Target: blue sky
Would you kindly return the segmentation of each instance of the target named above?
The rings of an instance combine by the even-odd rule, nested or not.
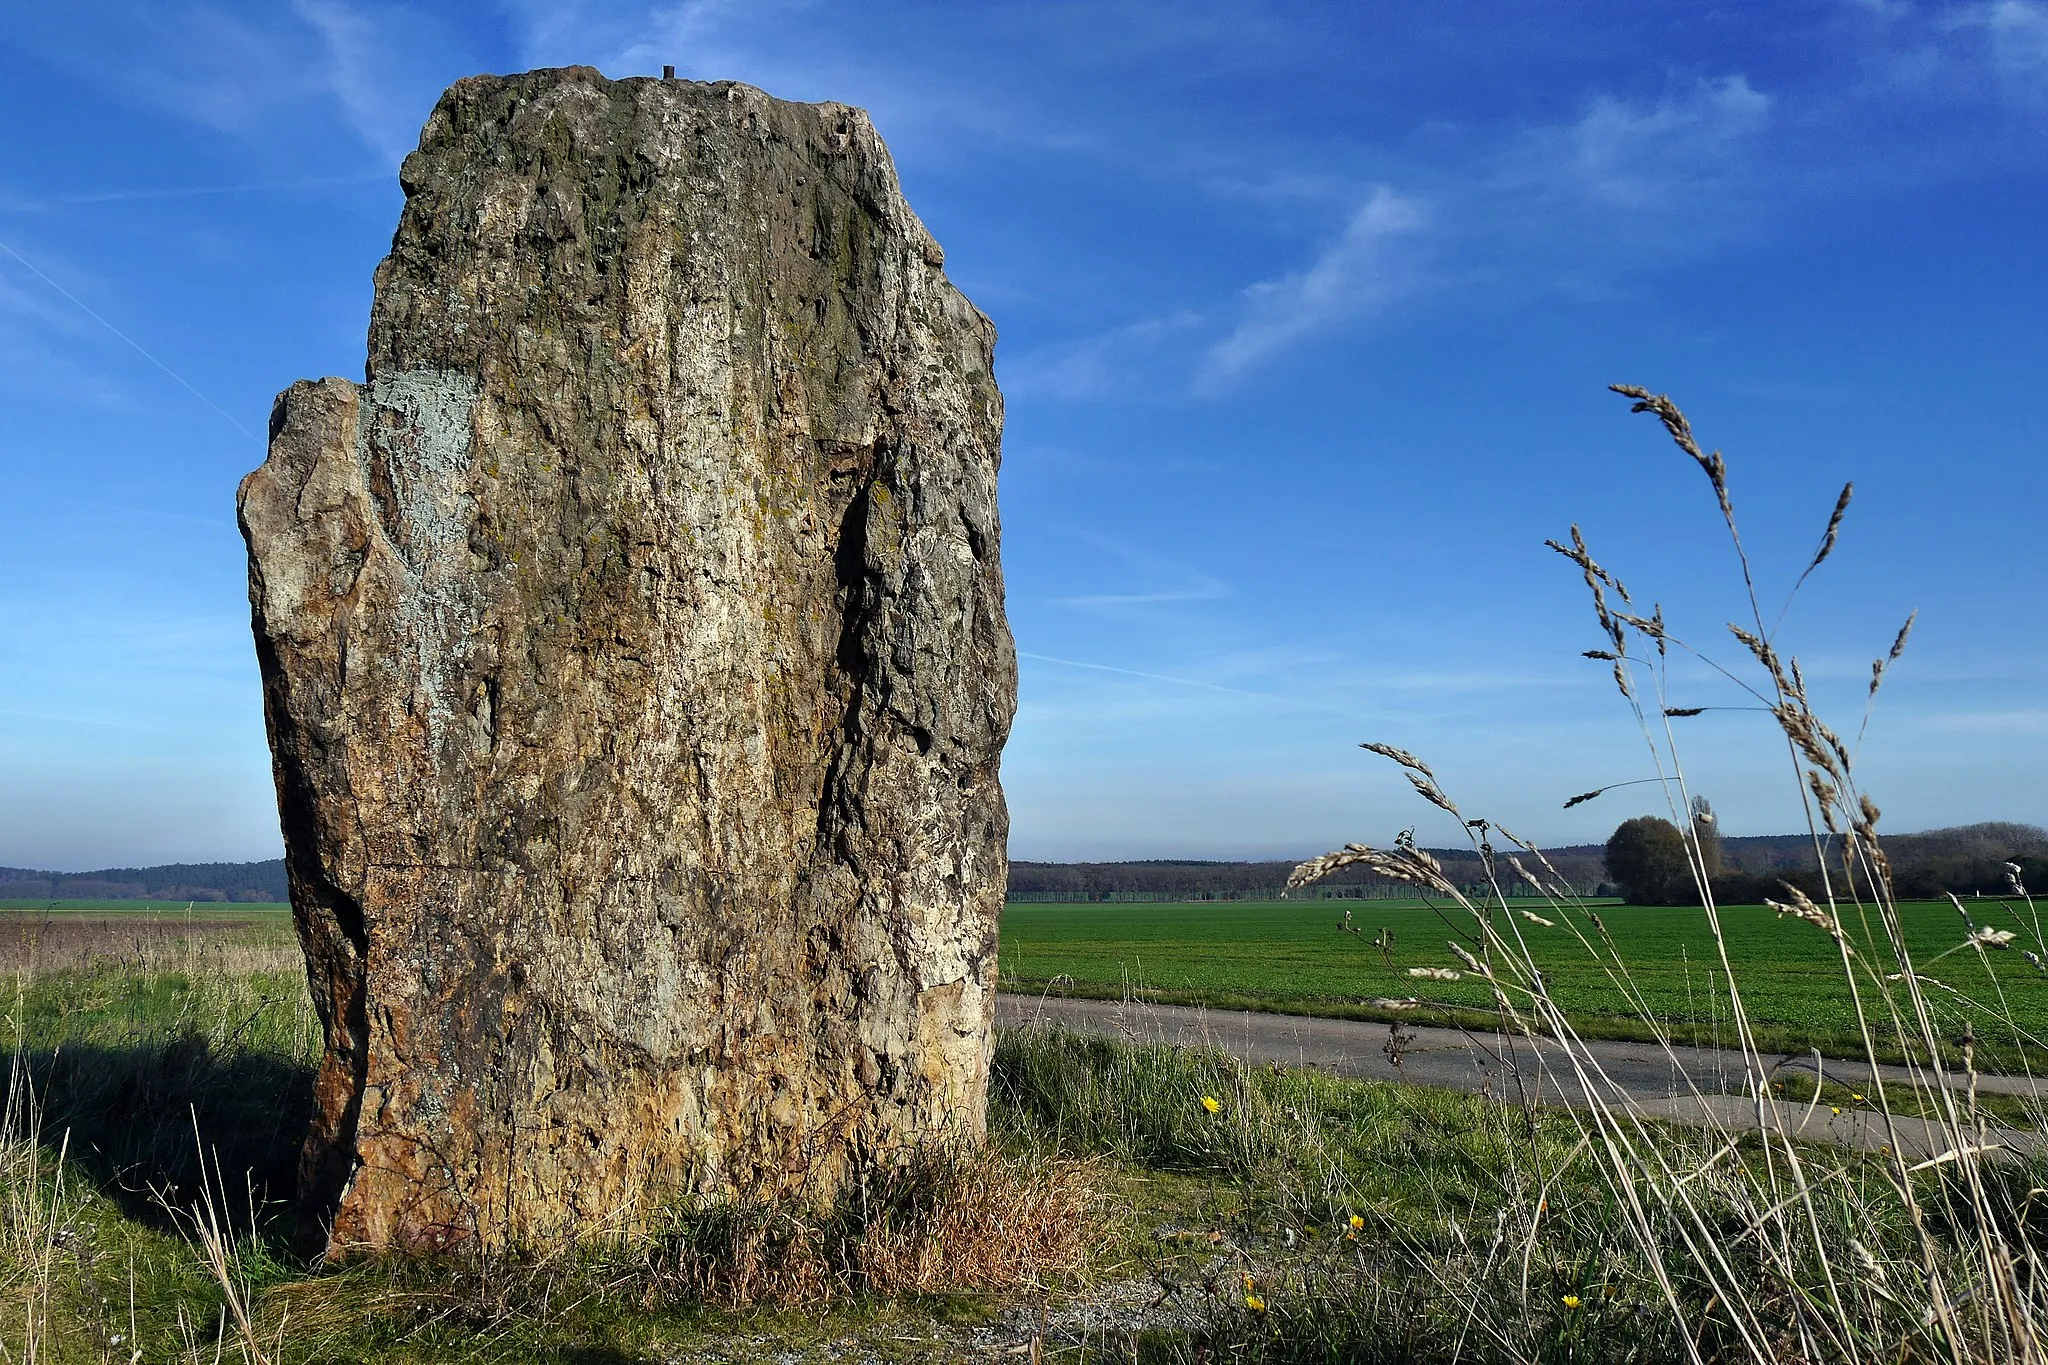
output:
[[[0,21],[0,459],[0,864],[63,867],[276,855],[278,844],[232,501],[275,392],[299,377],[361,374],[370,280],[400,206],[394,171],[442,87],[464,74],[561,64],[748,81],[786,99],[837,99],[870,108],[959,285],[996,321],[1009,420],[1002,490],[1011,617],[1022,658],[1022,704],[1005,765],[1016,857],[1290,856],[1420,823],[1424,842],[1452,837],[1357,740],[1385,739],[1426,755],[1466,807],[1543,841],[1594,840],[1662,799],[1638,786],[1564,813],[1565,795],[1649,772],[1642,738],[1589,649],[1599,644],[1573,570],[1541,545],[1580,522],[1599,557],[1717,656],[1743,599],[1704,479],[1604,385],[1630,381],[1673,393],[1730,461],[1743,524],[1772,610],[1811,552],[1841,482],[1858,485],[1842,544],[1784,619],[1822,702],[1854,726],[1870,661],[1913,607],[1920,620],[1865,741],[1862,773],[1894,828],[2048,816],[2042,392],[2048,339],[2048,11],[2043,0],[1675,5],[1104,3],[262,4],[7,1]],[[1732,834],[1796,827],[1784,755],[1753,712],[1687,721],[1685,761]],[[1704,671],[1675,669],[1674,702],[1731,701]]]

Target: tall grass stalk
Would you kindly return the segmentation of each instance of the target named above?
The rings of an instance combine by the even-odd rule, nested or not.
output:
[[[29,1077],[18,1061],[9,1067],[4,1107],[0,1107],[0,1211],[0,1292],[19,1303],[18,1340],[13,1346],[0,1339],[0,1360],[32,1365],[48,1358],[52,1291],[68,1226],[68,1135],[60,1140],[54,1159],[44,1156],[40,1111]]]
[[[1602,640],[1587,656],[1606,663],[1645,740],[1653,779],[1665,792],[1714,944],[1750,1123],[1719,1122],[1709,1096],[1693,1091],[1720,1154],[1699,1167],[1676,1158],[1667,1133],[1647,1120],[1584,1044],[1538,970],[1534,935],[1570,934],[1670,1049],[1674,1046],[1599,919],[1530,842],[1461,810],[1422,759],[1388,744],[1364,746],[1397,763],[1422,798],[1459,821],[1488,872],[1490,896],[1469,897],[1406,834],[1387,850],[1353,844],[1300,866],[1293,887],[1359,863],[1416,885],[1442,902],[1457,968],[1490,986],[1504,1031],[1529,1038],[1533,1070],[1572,1097],[1584,1148],[1596,1156],[1637,1259],[1693,1361],[1734,1355],[1758,1362],[1936,1360],[2034,1364],[2048,1359],[2040,1234],[2027,1223],[2037,1189],[1977,1102],[1974,1023],[1955,1039],[1944,1024],[1957,1014],[2020,1039],[2022,1056],[2040,1042],[2015,1024],[1987,955],[2019,950],[2043,971],[2039,918],[2014,869],[2011,919],[2032,935],[2032,947],[2016,946],[2019,931],[1977,925],[1962,902],[1958,951],[1978,959],[1989,989],[1973,992],[1928,975],[1908,949],[1874,802],[1856,784],[1853,748],[1815,711],[1800,663],[1777,643],[1747,554],[1722,455],[1703,451],[1675,403],[1642,389],[1619,386],[1706,474],[1739,569],[1749,621],[1727,627],[1747,656],[1747,669],[1719,663],[1672,632],[1658,606],[1646,612],[1573,526],[1568,543],[1550,543],[1582,571]],[[1711,888],[1712,869],[1673,723],[1699,713],[1668,694],[1673,654],[1703,660],[1770,714],[1783,741],[1825,879],[1817,900],[1788,885],[1779,910],[1832,937],[1852,995],[1874,1106],[1887,1138],[1872,1170],[1823,1166],[1796,1136],[1809,1116],[1780,1096],[1754,1032]],[[1932,1150],[1914,1151],[1878,1059],[1904,1050],[1914,1093],[1932,1113]],[[1728,1200],[1712,1177],[1745,1150],[1744,1132],[1754,1131],[1755,1198]],[[1832,553],[1851,495],[1845,487],[1800,584]],[[1508,876],[1543,887],[1549,912],[1511,909],[1505,892]],[[1911,620],[1873,667],[1864,718],[1910,630]],[[1519,1234],[1532,1247],[1541,1233],[1531,1217]]]

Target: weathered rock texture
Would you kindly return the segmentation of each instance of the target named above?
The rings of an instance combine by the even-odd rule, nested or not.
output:
[[[277,400],[268,458],[240,490],[256,634],[294,904],[326,1045],[301,1189],[332,1250],[518,1240],[610,1224],[682,1190],[830,1191],[858,1161],[939,1131],[982,1125],[1007,827],[997,764],[1015,704],[1015,655],[1002,610],[996,493],[1001,417],[989,324],[941,273],[942,252],[903,200],[888,152],[861,110],[780,102],[743,85],[624,79],[575,68],[461,81],[445,94],[401,173],[407,204],[376,281],[366,382],[297,383]]]

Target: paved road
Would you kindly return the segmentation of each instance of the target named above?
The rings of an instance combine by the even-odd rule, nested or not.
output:
[[[1577,1063],[1555,1042],[1405,1025],[1397,1059],[1389,1024],[1109,1001],[1006,995],[998,997],[998,1023],[1010,1026],[1052,1025],[1117,1034],[1137,1041],[1218,1047],[1252,1062],[1313,1067],[1346,1077],[1402,1081],[1489,1095],[1505,1100],[1588,1106],[1592,1095],[1646,1117],[1753,1131],[1761,1126],[1754,1104],[1746,1098],[1742,1057],[1726,1051],[1603,1041],[1581,1043]],[[1875,1149],[1894,1140],[1908,1154],[1931,1155],[1947,1148],[1936,1126],[1913,1118],[1894,1118],[1889,1129],[1880,1114],[1787,1104],[1764,1119],[1804,1138]],[[1867,1064],[1806,1056],[1766,1059],[1778,1071],[1801,1071],[1862,1089],[1871,1081]],[[1977,1079],[1981,1091],[2048,1097],[2048,1080],[1988,1075]],[[1887,1087],[1915,1084],[1909,1068],[1887,1065],[1877,1069]],[[2041,1135],[2000,1130],[1993,1136],[2014,1146],[2037,1147]]]

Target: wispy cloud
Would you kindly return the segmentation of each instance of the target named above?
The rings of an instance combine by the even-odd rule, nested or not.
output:
[[[316,161],[332,163],[350,141],[328,137],[320,126],[332,113],[382,164],[392,165],[407,151],[433,98],[450,77],[473,68],[464,35],[489,26],[468,14],[460,30],[416,8],[345,0],[295,0],[289,5],[228,7],[182,0],[139,6],[104,0],[82,0],[77,5],[49,6],[11,35],[46,58],[117,96],[250,144],[288,145],[294,170]]]
[[[1073,529],[1068,533],[1125,564],[1133,576],[1148,581],[1148,585],[1127,591],[1092,593],[1059,597],[1052,600],[1058,605],[1093,611],[1120,611],[1142,607],[1216,600],[1230,596],[1228,585],[1208,572],[1180,561],[1161,556],[1095,532]]]
[[[1965,712],[1932,713],[1922,718],[1921,724],[1934,730],[2003,733],[2048,733],[2048,710],[2023,708]]]
[[[1230,334],[1207,351],[1201,381],[1205,385],[1225,383],[1289,345],[1326,328],[1381,309],[1391,301],[1420,287],[1413,258],[1397,255],[1400,242],[1422,228],[1426,217],[1419,202],[1381,185],[1351,216],[1341,235],[1323,249],[1308,267],[1284,276],[1254,284],[1245,291],[1243,316]]]
[[[1531,129],[1496,161],[1494,189],[1511,200],[1550,200],[1572,212],[1649,214],[1661,219],[1677,211],[1698,213],[1700,195],[1748,172],[1748,148],[1769,125],[1773,101],[1739,73],[1697,83],[1645,105],[1604,96],[1594,99],[1581,118],[1567,125]]]
[[[224,184],[140,187],[80,193],[23,194],[0,187],[0,212],[23,213],[44,213],[75,207],[88,207],[117,203],[142,202],[341,188],[388,183],[389,173],[381,171],[367,174],[306,177]]]
[[[1755,143],[1770,127],[1773,101],[1739,73],[1701,81],[1647,103],[1597,95],[1574,120],[1509,132],[1490,152],[1456,166],[1416,166],[1408,178],[1417,189],[1377,183],[1307,266],[1247,287],[1231,330],[1207,348],[1195,377],[1197,390],[1222,388],[1292,347],[1451,292],[1554,287],[1575,277],[1595,255],[1610,269],[1690,251],[1739,230],[1749,221],[1734,206],[1751,198],[1748,182],[1756,175]],[[1114,361],[1090,352],[1098,373],[1114,369]]]
[[[2010,87],[2030,96],[2048,95],[2048,7],[2035,0],[1992,0],[1969,7],[1953,21],[1958,28],[1980,30],[1987,40],[1991,64]]]
[[[0,708],[0,716],[42,722],[95,727],[147,733],[161,733],[160,728],[101,716],[97,717],[83,716],[9,708]]]
[[[1155,368],[1173,342],[1184,341],[1202,322],[1201,314],[1185,309],[1163,318],[1147,319],[1111,329],[1071,343],[1043,347],[999,362],[999,372],[1005,391],[1012,394],[1040,394],[1066,399],[1101,397],[1123,392],[1142,374]]]
[[[309,84],[332,97],[345,123],[383,163],[394,166],[417,145],[419,129],[464,45],[456,33],[415,9],[349,3],[345,0],[293,0],[292,13],[318,36],[321,55],[308,74]]]
[[[1243,688],[1187,676],[1132,669],[1125,667],[1071,659],[1019,650],[1019,658],[1093,672],[1123,676],[1238,697],[1286,707],[1367,720],[1389,720],[1393,717],[1332,705],[1306,698]],[[1088,714],[1099,714],[1101,706],[1089,706]]]

